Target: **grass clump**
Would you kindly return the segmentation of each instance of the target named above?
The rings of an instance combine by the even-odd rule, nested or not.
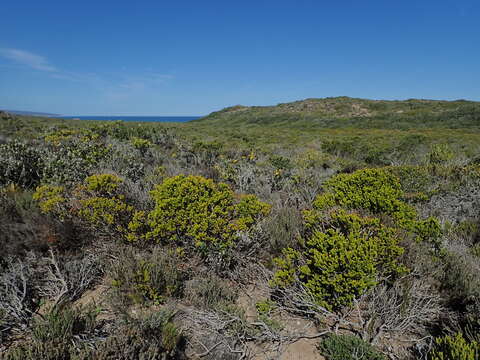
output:
[[[327,360],[356,360],[360,359],[365,360],[386,360],[386,357],[382,354],[375,350],[375,348],[358,337],[350,335],[343,335],[329,334],[319,345],[319,349],[322,355],[326,357]]]
[[[171,251],[164,252],[159,248],[154,248],[151,253],[145,253],[141,255],[136,255],[130,250],[121,253],[122,261],[112,265],[110,272],[113,279],[112,284],[112,302],[118,306],[123,307],[133,304],[146,304],[151,303],[158,304],[163,303],[168,297],[179,297],[183,294],[184,286],[184,282],[187,278],[187,274],[181,267],[181,260],[177,255]]]
[[[168,310],[161,310],[161,311],[137,318],[128,318],[126,323],[118,328],[114,334],[110,336],[103,342],[98,343],[93,351],[83,353],[82,360],[92,359],[101,360],[165,360],[183,358],[179,356],[182,339],[181,332],[172,321],[173,313]]]

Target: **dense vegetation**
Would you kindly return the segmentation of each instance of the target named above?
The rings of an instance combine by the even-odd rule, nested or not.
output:
[[[480,104],[466,101],[375,101],[346,98],[311,99],[272,107],[232,107],[187,124],[167,124],[79,121],[0,114],[0,274],[0,359],[276,359],[293,345],[302,340],[319,359],[379,359],[478,360],[480,337]]]

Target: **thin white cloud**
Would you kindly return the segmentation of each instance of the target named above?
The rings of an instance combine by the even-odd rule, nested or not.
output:
[[[36,70],[44,71],[49,72],[57,72],[58,70],[55,66],[51,65],[45,57],[37,54],[32,53],[28,51],[18,49],[4,48],[0,48],[0,56],[8,59],[20,64],[27,66]]]
[[[116,101],[121,101],[133,95],[137,95],[147,90],[151,90],[156,88],[162,84],[172,80],[175,76],[168,74],[164,74],[156,72],[151,69],[135,73],[121,73],[105,74],[102,76],[92,73],[88,73],[67,71],[52,65],[46,57],[25,50],[10,48],[0,48],[0,56],[9,60],[16,64],[10,66],[25,66],[32,69],[45,72],[51,77],[56,79],[88,84],[103,93],[108,99]],[[123,67],[122,71],[126,71],[126,67]]]

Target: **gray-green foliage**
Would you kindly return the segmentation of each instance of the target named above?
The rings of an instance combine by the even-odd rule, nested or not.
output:
[[[348,335],[343,335],[329,334],[319,345],[320,353],[328,360],[386,360],[386,357],[380,353],[372,346],[356,336]]]
[[[8,143],[0,145],[0,186],[11,184],[15,184],[24,187],[34,187],[40,182],[43,172],[43,168],[44,164],[40,153],[36,148],[15,140]]]

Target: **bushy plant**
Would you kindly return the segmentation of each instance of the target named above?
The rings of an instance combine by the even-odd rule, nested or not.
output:
[[[140,153],[144,155],[148,149],[152,146],[152,143],[148,140],[136,137],[133,137],[131,141],[132,145],[138,150],[141,152]]]
[[[350,174],[341,174],[333,177],[324,183],[325,193],[318,196],[313,205],[317,210],[325,209],[335,205],[341,206],[350,209],[364,209],[376,214],[384,213],[390,215],[409,219],[413,219],[416,214],[413,208],[409,207],[400,200],[403,194],[399,180],[394,176],[382,169],[363,169]]]
[[[96,166],[111,155],[112,150],[111,145],[105,143],[104,139],[101,139],[95,136],[84,136],[73,133],[66,137],[59,137],[53,143],[49,142],[45,154],[45,167],[43,177],[43,182],[60,184],[77,183],[85,179]]]
[[[194,306],[204,309],[214,309],[212,310],[224,309],[229,305],[234,304],[238,297],[236,289],[227,281],[213,274],[208,274],[207,276],[192,279],[186,282],[185,291],[185,298]]]
[[[416,233],[420,239],[435,238],[440,235],[440,225],[437,219],[433,218],[417,221],[417,211],[403,200],[404,194],[400,180],[391,172],[385,169],[374,169],[359,170],[351,174],[340,174],[329,179],[324,185],[325,192],[317,197],[313,204],[314,210],[305,212],[308,222],[315,222],[319,211],[326,210],[335,206],[339,206],[348,209],[362,209],[378,215],[383,214],[390,216],[398,226]]]
[[[43,213],[50,213],[61,214],[63,211],[63,206],[67,200],[65,197],[65,188],[61,186],[43,185],[36,188],[36,190],[33,195],[33,199],[39,202],[39,205]]]
[[[103,197],[94,197],[96,196],[80,200],[80,208],[78,211],[78,215],[93,226],[107,226],[121,233],[125,231],[125,224],[127,224],[134,211],[134,207],[124,202],[124,197],[120,196],[111,198]]]
[[[182,243],[200,248],[215,247],[219,249],[224,249],[234,244],[238,231],[248,231],[256,221],[269,212],[271,206],[259,201],[255,196],[246,196],[236,200],[233,191],[225,184],[216,184],[212,180],[197,176],[190,176],[181,175],[164,180],[162,184],[156,186],[151,193],[152,197],[155,202],[155,207],[148,215],[148,225],[151,230],[146,234],[146,238],[158,241]]]
[[[34,148],[16,140],[5,144],[0,144],[0,186],[11,184],[14,184],[29,188],[35,187],[40,181],[43,175],[44,163],[40,152],[35,148]]]
[[[179,359],[179,345],[183,336],[180,331],[171,320],[173,314],[167,310],[163,310],[137,319],[129,318],[126,324],[117,329],[114,334],[110,336],[103,342],[98,343],[94,349],[84,353],[80,360],[94,359],[98,360],[158,360]]]
[[[429,154],[428,155],[428,160],[430,164],[434,165],[438,165],[446,163],[454,157],[454,154],[450,147],[446,144],[436,144],[434,145],[433,145]]]
[[[36,359],[59,360],[75,360],[79,359],[81,341],[93,337],[97,324],[96,317],[99,313],[93,309],[75,309],[69,306],[62,308],[53,308],[41,318],[34,319],[31,330],[31,339],[28,341],[13,347],[0,356],[1,359],[8,360],[32,360]]]
[[[354,299],[360,296],[375,285],[381,276],[400,273],[406,270],[396,262],[404,250],[398,246],[399,239],[395,230],[381,224],[379,219],[375,218],[361,217],[355,214],[339,210],[331,213],[321,226],[324,229],[316,228],[305,242],[304,247],[300,250],[288,248],[283,251],[283,256],[274,260],[279,269],[275,274],[272,283],[277,286],[284,287],[292,285],[298,280],[302,282],[307,289],[321,306],[331,310],[336,310],[344,306],[350,305]]]
[[[118,305],[127,305],[133,303],[146,303],[151,302],[159,304],[169,297],[178,297],[182,295],[184,287],[184,282],[187,276],[180,266],[180,259],[178,255],[172,251],[164,251],[159,248],[155,248],[151,253],[140,256],[134,254],[128,250],[121,255],[125,259],[120,263],[114,264],[110,270],[113,281],[113,292],[115,299],[111,299]]]
[[[356,360],[360,359],[365,360],[386,360],[385,356],[377,351],[374,347],[357,337],[352,335],[341,335],[331,334],[324,338],[319,345],[319,349],[322,355],[326,357],[327,360]]]
[[[85,185],[88,190],[96,192],[102,194],[114,194],[118,188],[122,181],[118,176],[111,174],[97,174],[90,176],[85,179]]]
[[[462,335],[461,333],[458,333],[453,336],[446,335],[446,336],[435,339],[435,347],[429,354],[429,360],[478,360],[480,356],[480,344],[475,341],[468,342]]]
[[[79,219],[101,233],[112,233],[126,237],[129,236],[128,226],[134,217],[135,212],[135,208],[126,202],[125,195],[121,193],[120,188],[122,181],[119,177],[111,174],[96,174],[86,178],[83,183],[74,188],[72,191],[67,191],[63,186],[44,185],[37,187],[36,191],[33,195],[33,198],[38,201],[40,207],[44,213],[54,215],[63,220],[67,218],[77,220]]]
[[[96,317],[99,313],[94,309],[88,309],[84,310],[80,309],[75,309],[66,305],[66,307],[54,308],[52,309],[41,318],[35,318],[32,325],[32,335],[33,339],[40,342],[55,341],[64,341],[68,343],[69,341],[73,340],[74,336],[80,334],[90,334],[94,331],[96,324]]]

